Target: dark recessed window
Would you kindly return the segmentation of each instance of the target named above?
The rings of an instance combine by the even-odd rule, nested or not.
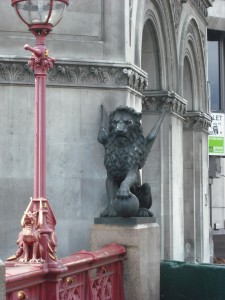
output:
[[[224,111],[225,107],[224,99],[225,99],[225,87],[224,83],[225,78],[224,73],[225,75],[224,60],[225,55],[224,46],[225,36],[223,31],[213,30],[208,29],[208,77],[210,85],[211,95],[211,111]]]
[[[219,54],[219,41],[208,41],[208,76],[210,84],[211,96],[211,110],[215,111],[216,110],[221,110],[220,91],[220,81]]]

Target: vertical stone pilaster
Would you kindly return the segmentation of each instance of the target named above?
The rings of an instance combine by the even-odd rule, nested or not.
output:
[[[165,259],[172,259],[183,260],[184,256],[183,247],[180,247],[184,240],[183,207],[183,118],[186,108],[186,101],[173,92],[165,91],[152,91],[147,93],[143,100],[144,113],[143,116],[143,124],[144,130],[149,130],[154,123],[154,115],[158,115],[163,106],[168,111],[162,125],[159,136],[155,142],[149,157],[143,170],[143,181],[150,183],[152,189],[153,199],[153,205],[152,209],[157,221],[161,226],[161,235],[162,239],[161,254]]]
[[[195,164],[193,159],[194,139],[194,135],[192,130],[184,130],[184,137],[183,150],[184,160],[183,164],[184,184],[184,250],[185,260],[191,262],[195,261],[196,255],[196,238],[195,227],[196,223],[195,208],[195,192],[194,194],[195,186],[195,174],[194,170],[195,168]]]
[[[207,131],[210,124],[210,118],[208,115],[201,112],[189,112],[185,114],[184,129],[184,207],[184,238],[185,260],[194,262],[196,261],[205,262],[207,257],[209,257],[209,253],[206,253],[209,246],[205,241],[209,241],[209,233],[208,206],[208,182],[207,177],[208,171],[207,142],[208,136]]]

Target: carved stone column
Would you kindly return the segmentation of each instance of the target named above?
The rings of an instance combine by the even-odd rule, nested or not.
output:
[[[211,119],[209,115],[201,112],[188,112],[185,114],[184,127],[184,141],[183,145],[184,161],[183,169],[184,175],[184,242],[185,260],[190,261],[205,261],[209,256],[207,252],[209,245],[203,245],[203,242],[209,240],[208,200],[208,153],[207,149],[208,145],[208,128],[210,125]],[[206,249],[205,253],[202,251]]]
[[[174,92],[166,91],[147,91],[143,100],[143,126],[146,131],[150,129],[156,118],[163,106],[168,110],[163,122],[160,133],[154,145],[150,155],[143,170],[143,180],[150,183],[152,189],[153,199],[152,211],[156,217],[156,221],[161,225],[161,249],[162,257],[166,259],[172,259],[183,260],[184,256],[182,245],[184,240],[183,227],[183,164],[183,126],[184,114],[186,110],[186,101]]]

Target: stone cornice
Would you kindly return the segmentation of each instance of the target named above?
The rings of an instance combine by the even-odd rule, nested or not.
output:
[[[187,103],[184,99],[174,92],[159,90],[161,91],[144,91],[144,95],[142,103],[143,103],[143,110],[150,111],[158,111],[162,110],[163,107],[176,117],[183,118],[184,115],[186,111]]]
[[[208,128],[210,127],[212,119],[211,116],[205,113],[201,112],[189,112],[189,111],[185,113],[184,120],[184,128],[193,130],[198,131],[203,131],[208,133]]]
[[[147,85],[147,75],[145,72],[130,64],[122,64],[108,63],[108,64],[88,62],[84,63],[74,63],[62,62],[54,65],[54,67],[48,71],[47,85],[83,87],[106,88],[129,88],[135,92],[140,93],[144,90]],[[33,72],[26,62],[22,61],[11,61],[0,60],[0,84],[23,84],[28,85],[34,83],[34,77]]]

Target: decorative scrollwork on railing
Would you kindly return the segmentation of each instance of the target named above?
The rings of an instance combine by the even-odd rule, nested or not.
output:
[[[18,264],[13,273],[11,269],[14,263],[9,262],[6,268],[6,299],[41,299],[46,300],[50,299],[69,300],[85,300],[90,299],[94,300],[113,299],[124,300],[122,261],[126,251],[123,246],[114,243],[95,251],[87,251],[83,250],[75,253],[70,256],[62,258],[59,261],[49,264],[50,268],[46,267],[48,265],[38,264],[31,264],[27,263],[24,265]]]
[[[113,274],[112,270],[107,270],[106,268],[108,267],[104,266],[106,267],[100,267],[97,271],[95,278],[91,280],[91,288],[92,298],[97,300],[98,299],[113,299],[113,276],[115,276],[115,274]]]
[[[79,274],[71,276],[70,276],[64,279],[60,282],[59,289],[59,300],[75,299],[78,300],[84,299],[84,291],[85,287],[84,276],[81,275],[83,274]]]

